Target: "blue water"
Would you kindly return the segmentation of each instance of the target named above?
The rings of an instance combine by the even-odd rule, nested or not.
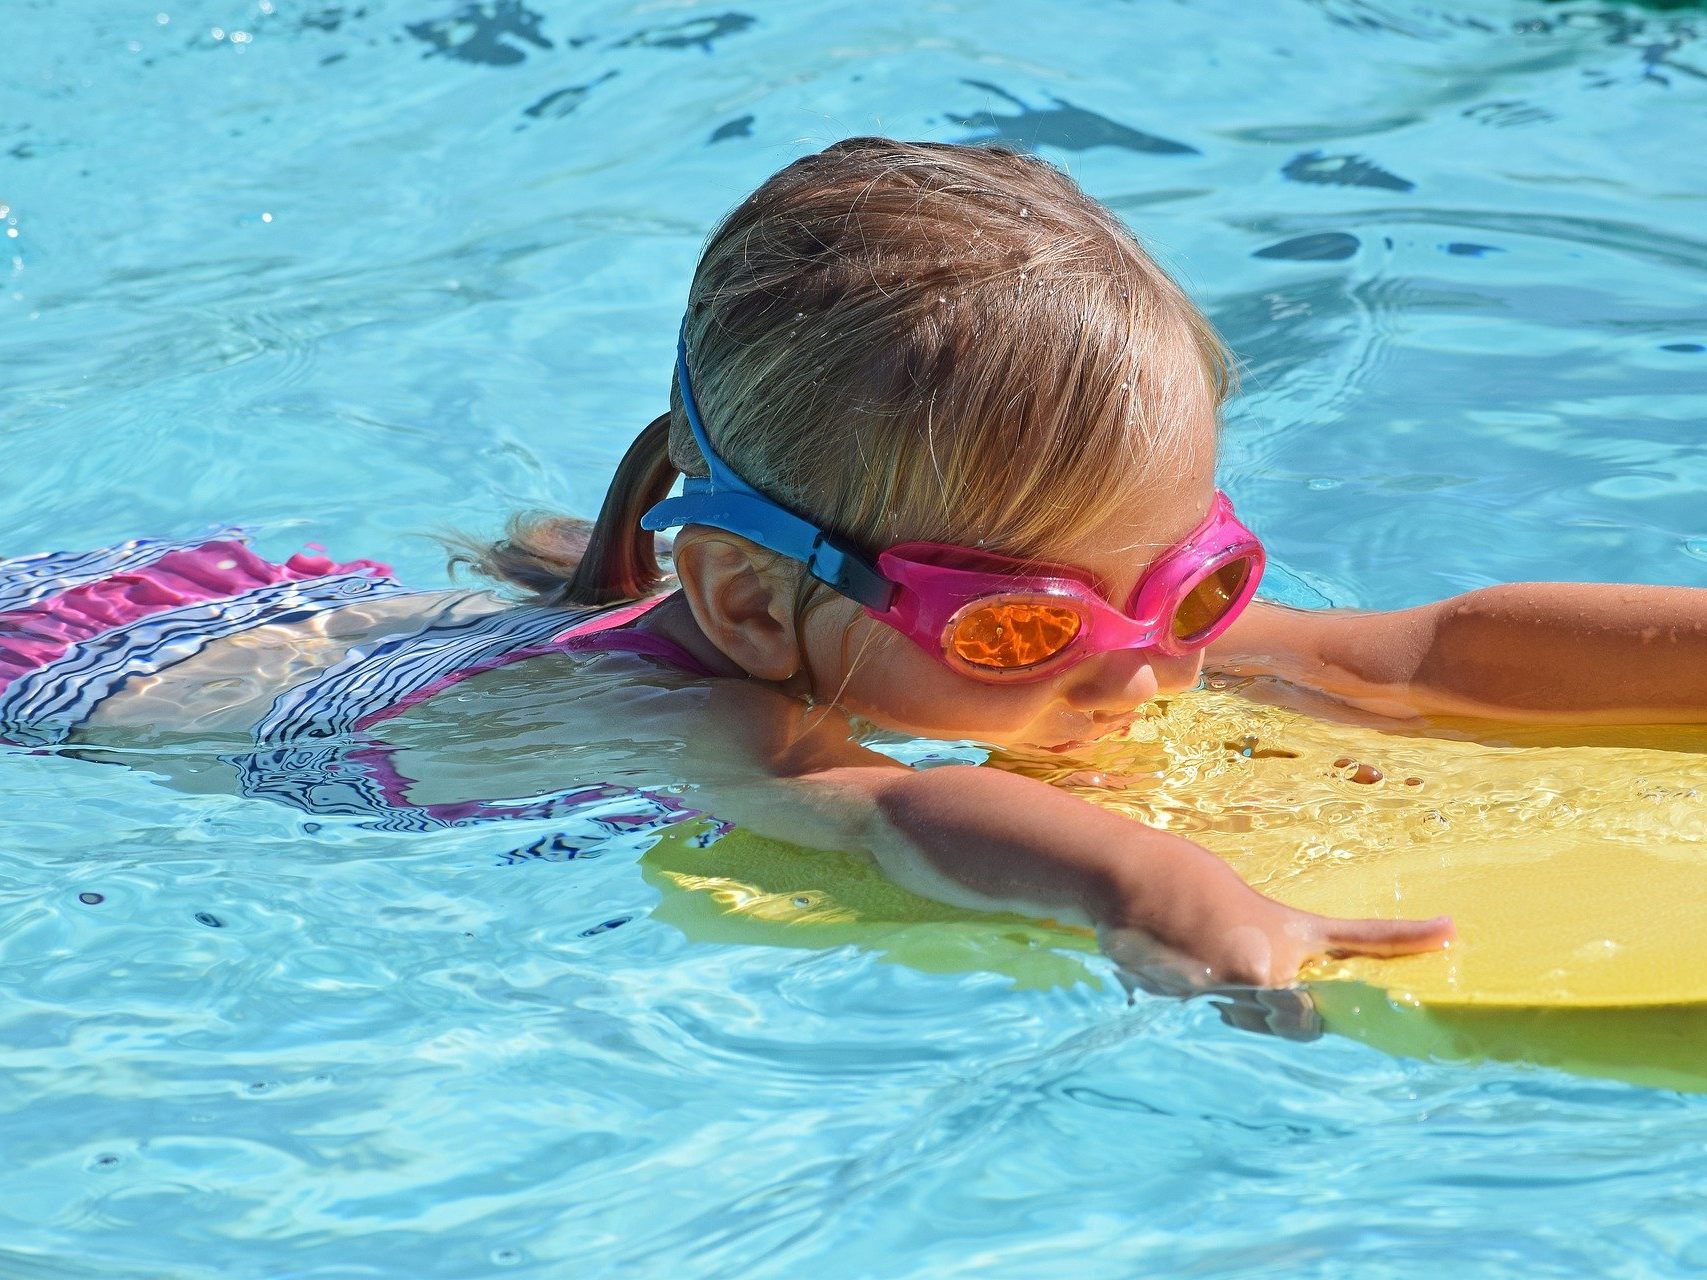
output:
[[[1707,583],[1707,158],[1707,14],[1612,3],[1076,0],[1071,4],[677,3],[209,0],[13,0],[0,76],[0,554],[246,521],[275,556],[310,540],[390,561],[423,587],[445,581],[431,528],[494,529],[518,505],[593,512],[622,446],[664,403],[673,331],[699,245],[718,214],[788,159],[855,131],[1034,144],[1121,212],[1202,300],[1242,358],[1245,393],[1229,414],[1222,479],[1285,568],[1275,585],[1297,600],[1394,607],[1508,577]],[[636,841],[608,840],[591,860],[500,864],[541,831],[520,823],[427,836],[386,835],[247,800],[166,790],[143,769],[12,754],[0,778],[0,1277],[942,1277],[1680,1275],[1706,1268],[1707,1101],[1521,1066],[1408,1063],[1333,1037],[1303,1046],[1233,1032],[1204,1007],[1124,998],[1117,985],[1022,993],[994,975],[926,975],[849,948],[814,953],[690,941],[654,918]]]

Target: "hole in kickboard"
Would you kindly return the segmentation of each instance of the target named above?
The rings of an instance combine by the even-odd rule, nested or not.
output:
[[[1280,747],[1263,747],[1256,736],[1247,736],[1237,741],[1227,741],[1222,744],[1225,749],[1248,759],[1267,759],[1271,758],[1290,759],[1297,758],[1298,753]]]

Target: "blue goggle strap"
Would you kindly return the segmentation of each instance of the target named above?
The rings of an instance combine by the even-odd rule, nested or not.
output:
[[[688,422],[708,467],[709,478],[684,478],[681,495],[661,501],[645,513],[640,522],[642,529],[654,531],[690,524],[701,524],[735,533],[771,551],[804,564],[811,574],[838,592],[879,613],[890,609],[899,588],[883,576],[865,556],[836,537],[763,495],[737,475],[712,448],[693,393],[688,368],[684,326],[678,341],[676,373]]]

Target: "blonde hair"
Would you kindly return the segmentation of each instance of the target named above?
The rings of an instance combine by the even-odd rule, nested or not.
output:
[[[1034,157],[1000,149],[855,137],[788,165],[745,200],[715,230],[694,274],[685,333],[694,391],[715,448],[742,477],[776,500],[870,550],[913,538],[975,545],[1003,554],[1029,558],[1099,526],[1133,484],[1156,484],[1182,448],[1183,423],[1207,397],[1219,404],[1229,390],[1230,360],[1209,323],[1115,217],[1056,169]],[[524,588],[540,603],[591,605],[646,595],[663,579],[653,535],[639,529],[640,514],[667,494],[677,474],[706,474],[674,386],[670,411],[644,427],[618,467],[596,523],[534,513],[513,517],[503,539],[490,547],[466,544],[453,561]]]

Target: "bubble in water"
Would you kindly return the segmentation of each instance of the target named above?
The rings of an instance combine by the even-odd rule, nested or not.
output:
[[[1707,536],[1684,538],[1683,547],[1685,553],[1701,560],[1707,561]]]
[[[1334,761],[1334,769],[1339,770],[1352,770],[1346,776],[1354,783],[1369,785],[1382,781],[1384,777],[1382,771],[1371,765],[1341,756]]]
[[[98,892],[87,891],[78,894],[78,900],[85,905],[97,905],[105,901],[104,895]]]
[[[198,923],[211,928],[223,928],[224,924],[222,920],[208,912],[196,912],[194,918]]]

